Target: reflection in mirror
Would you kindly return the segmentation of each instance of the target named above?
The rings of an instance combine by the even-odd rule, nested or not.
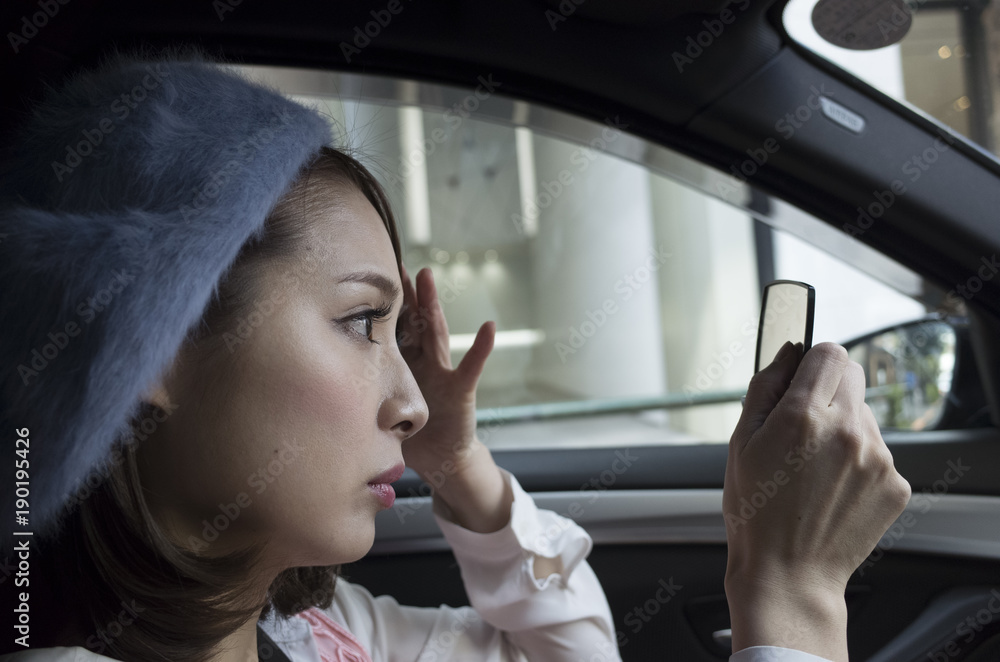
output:
[[[772,363],[777,353],[786,342],[801,345],[803,353],[810,349],[812,340],[815,293],[814,288],[808,284],[796,281],[779,280],[766,285],[762,297],[761,316],[759,322],[755,372]]]
[[[866,378],[866,401],[871,408],[880,427],[916,430],[933,429],[942,417],[946,400],[951,388],[955,363],[955,332],[949,324],[938,321],[929,321],[902,326],[859,341],[848,349],[849,357],[863,366]]]

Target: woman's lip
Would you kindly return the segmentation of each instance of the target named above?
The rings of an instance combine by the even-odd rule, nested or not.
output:
[[[369,489],[373,492],[384,508],[391,508],[394,502],[396,495],[391,483],[396,482],[403,474],[405,467],[404,463],[400,462],[382,473],[368,483]]]
[[[383,483],[370,483],[368,486],[369,490],[374,494],[381,504],[383,508],[387,509],[393,506],[396,496],[394,488],[391,485]]]
[[[400,462],[368,482],[369,485],[381,485],[394,483],[400,479],[405,469],[405,464]]]

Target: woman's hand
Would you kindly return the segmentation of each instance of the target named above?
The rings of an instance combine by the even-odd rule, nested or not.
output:
[[[771,364],[752,378],[743,411],[730,442],[723,501],[729,549],[726,585],[732,619],[733,652],[755,645],[785,646],[839,661],[847,661],[845,588],[849,578],[909,501],[911,487],[896,471],[873,414],[864,401],[865,380],[862,368],[839,345],[824,343],[813,348],[798,362],[800,350],[788,343]]]
[[[400,349],[419,385],[429,410],[429,421],[420,431],[403,443],[404,462],[420,475],[449,506],[458,524],[473,531],[488,532],[503,528],[509,519],[512,496],[489,451],[476,437],[475,391],[486,361],[493,347],[495,324],[489,321],[482,325],[472,346],[455,370],[451,365],[448,328],[438,297],[430,269],[424,268],[417,274],[415,288],[404,267],[402,273],[404,307],[401,313]]]

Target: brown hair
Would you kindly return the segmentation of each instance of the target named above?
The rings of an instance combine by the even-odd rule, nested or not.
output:
[[[119,440],[104,473],[106,477],[86,498],[78,497],[56,536],[40,541],[39,550],[56,612],[63,614],[62,620],[43,627],[42,640],[52,639],[52,645],[79,645],[124,661],[157,659],[203,661],[211,657],[222,640],[255,615],[266,616],[271,609],[284,618],[312,607],[329,608],[340,566],[290,568],[280,573],[270,586],[264,601],[255,600],[249,571],[263,550],[255,547],[215,557],[198,554],[172,541],[151,515],[140,481],[135,449],[146,436],[140,433],[138,421],[161,420],[161,410],[145,402],[132,422],[134,438]],[[261,266],[290,258],[307,249],[307,230],[316,210],[341,203],[352,188],[363,193],[384,221],[399,265],[402,259],[396,223],[383,188],[361,163],[343,152],[324,146],[301,170],[297,178],[266,219],[262,233],[247,242],[218,287],[199,324],[189,332],[187,341],[197,356],[211,361],[225,351],[225,336],[250,309],[260,287]],[[85,611],[66,621],[66,605],[86,605]]]

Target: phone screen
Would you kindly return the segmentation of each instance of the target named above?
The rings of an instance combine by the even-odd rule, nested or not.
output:
[[[770,364],[782,346],[789,341],[794,344],[801,343],[803,354],[810,349],[812,341],[815,300],[815,291],[812,286],[799,281],[777,280],[768,284],[763,291],[756,352],[755,373]]]

